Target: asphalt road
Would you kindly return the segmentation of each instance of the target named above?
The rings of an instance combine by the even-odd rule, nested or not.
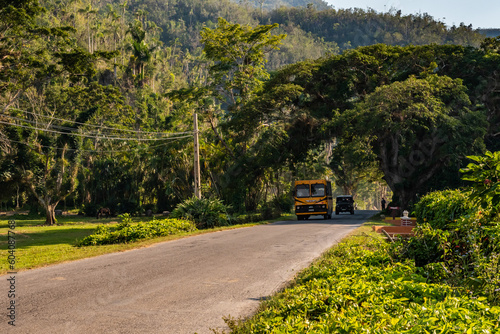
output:
[[[161,333],[176,334],[211,333],[210,328],[225,328],[223,316],[243,317],[252,314],[258,306],[260,300],[276,292],[300,270],[372,215],[374,211],[357,211],[355,215],[338,215],[329,220],[323,220],[318,216],[305,221],[287,221],[271,224],[212,233],[157,244],[150,247],[102,256],[21,272],[15,275],[16,303],[16,327],[8,325],[8,305],[9,275],[0,276],[0,298],[1,304],[0,333]]]

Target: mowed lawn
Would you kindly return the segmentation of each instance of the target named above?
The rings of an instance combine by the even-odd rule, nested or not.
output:
[[[15,220],[15,229],[13,230],[16,242],[14,252],[16,258],[15,267],[16,271],[27,269],[73,260],[99,255],[115,251],[120,251],[138,247],[138,243],[134,244],[129,244],[83,247],[74,247],[75,241],[93,233],[99,224],[104,224],[112,226],[118,223],[118,218],[102,219],[99,220],[80,216],[58,217],[58,225],[54,226],[42,226],[44,219],[30,219],[18,216],[0,218],[0,248],[2,255],[0,262],[0,274],[4,274],[9,270],[8,254],[8,240],[9,220]]]
[[[93,233],[99,224],[113,227],[119,223],[119,218],[108,218],[100,219],[78,216],[66,216],[58,217],[58,226],[43,226],[44,218],[34,219],[19,215],[10,217],[0,217],[0,276],[10,271],[18,271],[69,261],[91,257],[113,252],[123,251],[148,246],[160,242],[181,238],[186,236],[255,225],[260,223],[229,226],[207,230],[201,230],[123,244],[78,247],[74,246],[77,241]],[[9,220],[14,220],[16,224],[14,230],[16,242],[14,251],[15,259],[15,269],[11,270],[8,257],[10,253],[8,249],[8,242]],[[145,222],[153,219],[148,217],[133,218],[134,222]],[[285,220],[294,219],[293,214],[279,218]]]

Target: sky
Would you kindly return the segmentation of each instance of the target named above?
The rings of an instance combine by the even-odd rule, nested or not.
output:
[[[500,0],[477,0],[473,1],[459,0],[404,0],[398,1],[376,0],[324,0],[336,9],[349,8],[359,8],[364,9],[371,8],[379,12],[383,12],[388,11],[392,8],[399,10],[405,15],[422,13],[427,13],[435,19],[445,23],[447,26],[458,25],[463,22],[467,25],[472,24],[473,28],[500,28]]]

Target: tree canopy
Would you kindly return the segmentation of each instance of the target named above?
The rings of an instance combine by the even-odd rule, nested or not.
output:
[[[366,136],[376,156],[384,178],[397,197],[396,203],[406,208],[414,200],[417,193],[425,193],[431,189],[429,181],[432,177],[441,172],[449,165],[459,167],[465,153],[483,151],[482,141],[487,123],[483,111],[470,111],[470,101],[460,79],[454,79],[444,76],[431,75],[422,79],[411,77],[406,80],[379,87],[372,93],[366,96],[363,102],[358,103],[354,109],[346,112],[340,119],[341,124],[349,124],[349,131],[359,136]]]
[[[244,2],[216,1],[152,1],[133,2],[37,1],[0,2],[0,183],[4,191],[0,200],[1,206],[29,206],[47,214],[47,224],[55,223],[54,208],[62,204],[92,215],[103,205],[114,212],[138,213],[148,209],[171,210],[180,202],[191,197],[193,189],[192,113],[200,114],[200,151],[203,196],[221,198],[238,212],[251,211],[272,206],[290,210],[290,188],[294,178],[329,177],[336,181],[337,192],[368,193],[366,183],[377,181],[379,187],[385,180],[404,203],[413,201],[415,193],[460,184],[458,170],[466,154],[498,149],[500,127],[499,90],[500,57],[497,38],[485,38],[468,26],[447,28],[426,14],[405,16],[395,12],[381,14],[372,11],[323,9],[317,6],[285,7],[271,10],[247,8]]]

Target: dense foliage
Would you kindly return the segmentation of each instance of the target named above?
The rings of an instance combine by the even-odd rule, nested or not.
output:
[[[77,247],[124,243],[133,242],[139,240],[171,235],[186,232],[196,231],[196,228],[192,222],[186,220],[176,219],[166,219],[158,220],[154,219],[148,222],[133,224],[129,215],[126,214],[121,217],[122,221],[114,230],[104,225],[99,225],[94,233],[78,241],[76,245]]]
[[[418,267],[422,267],[429,280],[433,282],[442,282],[458,287],[463,287],[478,295],[485,297],[491,302],[500,304],[500,214],[499,207],[494,200],[494,196],[484,196],[477,200],[476,193],[483,191],[486,180],[486,186],[494,192],[499,181],[495,179],[490,185],[490,179],[478,180],[482,176],[496,174],[500,167],[500,162],[496,159],[498,152],[493,153],[489,152],[484,156],[475,156],[469,157],[474,161],[487,161],[491,163],[476,165],[471,163],[468,168],[463,171],[467,173],[465,178],[475,181],[471,188],[466,190],[452,190],[431,193],[423,197],[416,207],[417,218],[419,223],[414,231],[415,237],[395,243],[392,250],[394,257],[401,260],[412,259]]]
[[[177,49],[177,58],[187,60],[184,55],[198,54],[201,48],[197,34],[204,26],[212,28],[219,17],[242,24],[263,25],[277,23],[281,26],[279,33],[286,33],[289,37],[284,43],[281,52],[270,55],[268,68],[273,69],[305,59],[316,58],[324,55],[362,46],[380,43],[395,45],[453,44],[478,46],[484,36],[465,23],[447,29],[445,24],[427,14],[402,15],[400,11],[393,10],[385,13],[379,13],[373,10],[355,9],[336,9],[326,6],[322,0],[305,1],[301,0],[263,0],[259,1],[199,0],[183,1],[179,0],[159,1],[146,0],[139,3],[133,2],[129,6],[130,13],[141,11],[162,30],[160,39],[165,45]],[[112,8],[121,13],[119,2],[112,2]]]
[[[491,215],[493,216],[500,211],[500,151],[494,152],[487,151],[484,156],[469,156],[468,158],[474,161],[476,163],[471,163],[465,168],[460,171],[464,174],[463,178],[464,180],[473,182],[473,192],[470,196],[475,204],[480,204],[483,209],[488,209],[491,205]]]
[[[433,228],[445,228],[461,217],[475,213],[478,209],[470,199],[470,191],[462,190],[443,190],[429,193],[421,198],[415,207],[415,214],[420,225],[427,221]]]
[[[418,193],[453,186],[462,181],[449,170],[457,169],[466,154],[479,154],[486,147],[494,150],[500,119],[497,84],[499,72],[498,39],[482,40],[482,36],[467,26],[447,28],[427,15],[403,16],[398,12],[378,13],[372,11],[323,9],[319,0],[305,7],[284,7],[271,10],[228,1],[134,1],[126,4],[113,1],[39,1],[1,2],[0,45],[0,182],[0,206],[23,207],[46,213],[46,224],[55,224],[54,208],[71,207],[90,213],[103,206],[115,213],[141,214],[147,211],[172,211],[177,204],[193,196],[192,122],[194,113],[199,113],[202,192],[206,198],[220,198],[241,214],[263,208],[269,212],[290,207],[287,201],[294,178],[330,177],[337,179],[338,192],[365,193],[370,201],[379,203],[380,190],[389,186],[400,201],[412,203]],[[381,165],[376,138],[359,127],[355,132],[337,121],[343,117],[361,112],[363,103],[377,102],[374,92],[382,92],[386,100],[409,88],[425,84],[429,97],[407,101],[407,106],[424,105],[429,111],[402,123],[392,122],[393,126],[401,125],[408,140],[397,155],[401,160],[413,158],[416,173],[392,183]],[[429,163],[437,166],[423,186],[415,185],[424,169],[416,155],[432,151]],[[434,130],[455,134],[433,151],[424,146]],[[437,118],[433,129],[411,125],[418,119],[420,125]],[[381,42],[398,46],[379,44],[356,49],[351,47]],[[454,144],[467,149],[450,152]]]
[[[498,332],[499,326],[500,307],[490,306],[484,297],[477,298],[469,294],[463,289],[455,289],[443,284],[432,284],[419,269],[409,262],[401,263],[394,263],[388,254],[384,245],[374,240],[368,241],[364,238],[352,238],[335,247],[318,262],[300,274],[293,286],[264,303],[262,310],[248,321],[238,325],[237,321],[227,320],[234,333],[427,333],[439,332],[460,333]]]
[[[405,80],[378,87],[352,110],[345,113],[341,121],[350,125],[349,132],[361,137],[368,137],[374,153],[378,159],[380,168],[390,188],[395,190],[399,204],[406,208],[419,191],[429,188],[429,182],[437,172],[448,164],[458,162],[463,156],[463,152],[477,152],[482,150],[482,139],[485,134],[486,119],[483,112],[470,110],[470,102],[460,79],[452,79],[446,76],[430,75],[421,79],[411,77]]]
[[[216,199],[203,198],[199,199],[194,197],[189,199],[188,199],[178,205],[172,213],[172,217],[177,218],[181,218],[192,221],[194,222],[197,228],[202,229],[228,225],[232,222],[230,216],[228,213],[230,207],[226,205],[220,200]]]
[[[261,9],[268,9],[272,10],[281,7],[313,7],[317,9],[327,9],[330,7],[326,1],[320,0],[232,0],[233,2],[238,3],[246,7],[251,6]]]

